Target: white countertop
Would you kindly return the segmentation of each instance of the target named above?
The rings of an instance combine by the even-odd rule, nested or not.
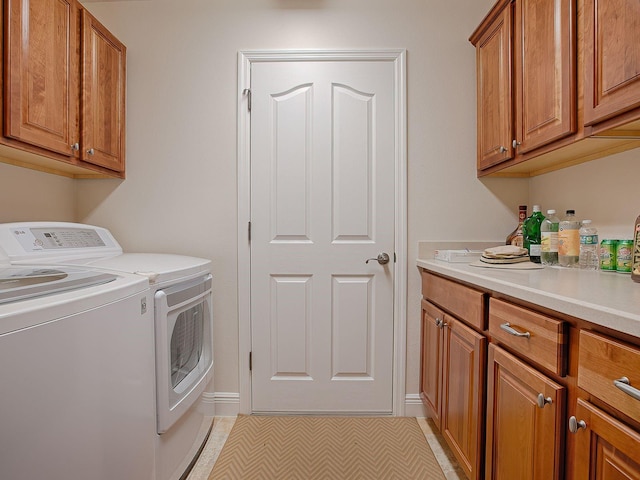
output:
[[[542,269],[534,270],[513,270],[478,267],[463,263],[452,263],[436,260],[423,254],[428,250],[420,249],[421,258],[416,261],[418,267],[475,285],[481,288],[497,292],[591,322],[621,332],[640,337],[640,284],[632,281],[629,274],[610,272],[592,271],[546,266]]]

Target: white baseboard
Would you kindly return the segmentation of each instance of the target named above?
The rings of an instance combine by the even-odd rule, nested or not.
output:
[[[215,416],[236,416],[239,414],[240,400],[240,396],[238,392],[216,392],[212,394],[207,394],[213,396],[213,400],[215,404]]]
[[[215,405],[215,416],[237,416],[239,412],[240,400],[239,392],[216,392],[214,393],[205,393],[204,395],[209,403],[211,400]],[[405,394],[405,416],[416,417],[428,417],[427,411],[420,398],[419,394]]]
[[[405,394],[405,416],[412,417],[429,417],[426,409],[419,395],[420,394]]]

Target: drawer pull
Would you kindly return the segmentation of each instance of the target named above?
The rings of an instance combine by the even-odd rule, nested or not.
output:
[[[569,431],[572,433],[577,433],[579,429],[586,429],[587,425],[585,421],[583,420],[578,421],[575,416],[571,416],[569,420]]]
[[[552,404],[553,402],[552,398],[550,397],[544,397],[543,393],[539,393],[537,397],[537,404],[539,408],[544,408],[546,404]]]
[[[630,385],[630,380],[626,377],[621,377],[613,382],[616,387],[621,390],[628,395],[637,400],[640,400],[640,390]]]
[[[505,331],[511,335],[518,337],[523,337],[530,338],[531,336],[532,335],[528,332],[519,332],[513,328],[511,327],[509,322],[500,325],[500,328]]]

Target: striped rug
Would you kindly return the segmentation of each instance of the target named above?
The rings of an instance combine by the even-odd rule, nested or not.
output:
[[[255,416],[239,415],[208,479],[210,480],[445,480],[444,476],[415,418],[409,417],[359,417]]]

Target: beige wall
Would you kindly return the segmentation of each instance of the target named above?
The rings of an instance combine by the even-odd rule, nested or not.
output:
[[[475,172],[475,53],[467,38],[492,5],[494,0],[143,0],[84,4],[128,46],[127,180],[77,180],[76,220],[108,226],[128,251],[174,252],[207,257],[213,260],[216,296],[215,391],[238,392],[237,354],[238,350],[236,200],[236,145],[237,51],[252,49],[329,49],[406,48],[408,81],[408,300],[407,393],[418,393],[420,279],[415,264],[418,241],[461,240],[501,241],[515,226],[518,204],[542,201],[543,208],[577,208],[580,214],[602,205],[603,197],[582,197],[573,172],[586,172],[597,186],[606,174],[611,180],[605,191],[613,223],[632,222],[628,175],[634,159],[630,154],[607,163],[601,161],[558,174],[550,174],[534,179],[477,179]],[[51,178],[48,188],[61,192],[58,180]],[[630,203],[625,212],[615,207],[622,202]],[[595,224],[606,217],[593,214]],[[3,173],[0,188],[7,183]],[[31,176],[21,182],[36,182]],[[37,212],[35,206],[24,214]]]
[[[62,221],[74,221],[76,213],[76,183],[71,179],[40,172],[11,165],[0,163],[0,223],[23,221],[53,220]]]
[[[540,203],[543,209],[554,208],[562,216],[567,209],[576,209],[576,215],[580,220],[591,219],[601,238],[632,238],[634,222],[640,211],[640,184],[640,148],[555,172],[530,179],[530,205]]]

